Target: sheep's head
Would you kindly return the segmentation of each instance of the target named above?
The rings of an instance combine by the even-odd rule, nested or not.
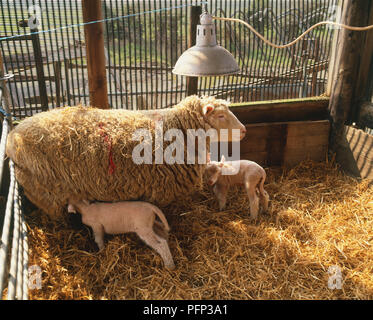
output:
[[[219,141],[233,141],[242,140],[246,133],[246,128],[229,109],[229,102],[225,100],[217,99],[213,97],[201,97],[201,112],[205,120],[210,126],[218,131],[219,135]],[[239,137],[233,135],[233,129],[239,130]],[[219,131],[222,129],[226,129],[228,130]]]

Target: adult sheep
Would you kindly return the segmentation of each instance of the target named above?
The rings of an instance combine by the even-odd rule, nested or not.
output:
[[[38,114],[24,120],[10,132],[7,145],[7,154],[15,164],[16,178],[23,187],[26,195],[30,201],[54,218],[61,216],[65,211],[68,198],[73,196],[91,200],[109,201],[141,200],[150,202],[160,206],[166,205],[179,197],[194,191],[201,185],[205,164],[154,164],[136,164],[132,158],[132,152],[140,142],[132,139],[134,132],[139,128],[149,130],[154,142],[156,128],[153,112],[144,113],[127,110],[105,110],[80,106],[56,109]],[[241,140],[246,132],[245,128],[229,110],[227,102],[210,97],[199,98],[191,95],[172,108],[161,111],[157,116],[162,119],[164,132],[172,128],[180,130],[186,135],[186,129],[241,129]]]

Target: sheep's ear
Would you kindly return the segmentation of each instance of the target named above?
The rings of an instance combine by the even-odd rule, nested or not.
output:
[[[206,162],[209,163],[211,162],[211,153],[207,153],[206,158]]]
[[[84,199],[82,200],[85,205],[90,205],[90,202],[88,200]]]
[[[224,163],[225,162],[225,158],[223,154],[221,158],[221,163]]]
[[[214,106],[210,104],[206,104],[208,105],[203,106],[203,115],[208,115],[214,110]]]

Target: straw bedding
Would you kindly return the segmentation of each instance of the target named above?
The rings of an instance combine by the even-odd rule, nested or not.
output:
[[[170,246],[177,267],[175,271],[168,271],[163,267],[161,258],[133,234],[106,237],[107,244],[103,252],[97,252],[90,231],[86,226],[76,229],[69,225],[65,225],[35,211],[27,215],[29,234],[30,265],[37,264],[43,269],[42,290],[30,290],[30,299],[344,299],[348,298],[373,299],[373,188],[366,181],[360,182],[343,174],[333,165],[306,162],[287,172],[274,168],[266,170],[268,175],[265,187],[271,198],[269,214],[260,215],[258,222],[250,222],[248,212],[249,205],[243,189],[230,190],[226,211],[220,212],[211,192],[206,186],[203,191],[168,205],[164,210],[171,227]],[[341,291],[328,289],[328,268],[334,264],[341,269],[343,282]]]

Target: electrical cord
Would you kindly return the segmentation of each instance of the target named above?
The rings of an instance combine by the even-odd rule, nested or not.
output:
[[[289,47],[293,45],[303,38],[310,32],[314,29],[322,25],[327,25],[327,24],[336,26],[344,28],[353,31],[366,31],[371,30],[373,29],[373,25],[368,26],[364,27],[355,27],[335,22],[329,21],[323,21],[316,24],[312,26],[303,33],[297,38],[288,44],[278,45],[271,42],[263,36],[257,31],[248,23],[240,19],[236,18],[229,18],[217,17],[213,16],[212,18],[216,20],[228,21],[239,22],[243,24],[247,27],[262,40],[267,44],[275,48],[282,49]]]

